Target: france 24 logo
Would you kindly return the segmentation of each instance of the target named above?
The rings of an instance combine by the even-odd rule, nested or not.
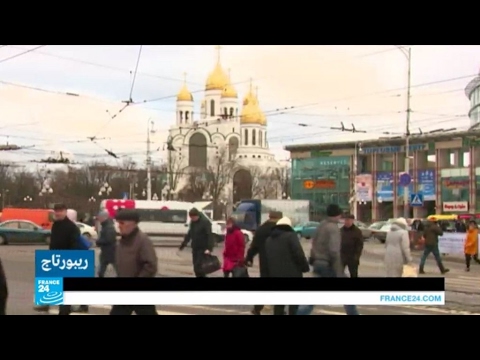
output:
[[[35,305],[39,306],[54,305],[63,305],[63,278],[35,278]]]

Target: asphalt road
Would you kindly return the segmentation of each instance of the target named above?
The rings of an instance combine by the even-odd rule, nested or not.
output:
[[[432,315],[465,314],[480,313],[480,265],[472,265],[472,271],[465,274],[463,264],[456,262],[444,262],[452,271],[445,276],[447,289],[446,300],[446,306],[439,308],[428,307],[384,306],[359,306],[360,314],[371,315],[391,314],[396,315],[416,315],[425,314]],[[37,314],[33,309],[34,251],[42,246],[0,246],[0,257],[3,261],[8,280],[10,293],[7,312],[11,314]],[[162,248],[156,248],[159,260],[159,276],[193,276],[190,251],[186,249],[179,253],[176,248]],[[160,314],[169,315],[240,315],[249,314],[249,306],[162,306],[158,308]],[[364,277],[379,276],[384,276],[382,253],[383,245],[373,242],[366,244],[359,271],[359,275]],[[342,307],[334,306],[317,306],[316,313],[320,315],[343,315]],[[442,276],[437,269],[433,257],[427,261],[426,270],[428,276]],[[108,308],[99,307],[95,308],[91,307],[90,314],[108,314]],[[250,272],[250,277],[258,276],[258,269],[255,265]],[[303,241],[304,250],[309,251],[309,241]],[[110,269],[106,276],[114,276],[114,272]],[[216,255],[221,254],[221,247],[215,250]],[[223,276],[219,271],[212,276]],[[52,308],[52,313],[56,312],[56,308]]]

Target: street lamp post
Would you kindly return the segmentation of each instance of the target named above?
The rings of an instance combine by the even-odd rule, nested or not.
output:
[[[92,196],[92,198],[91,196],[88,200],[88,202],[92,203],[96,202],[96,198]]]
[[[48,207],[48,195],[52,194],[53,192],[53,188],[47,183],[45,181],[38,195],[42,197],[45,196],[45,206]]]
[[[410,115],[411,111],[410,107],[411,93],[411,47],[408,48],[408,50],[401,46],[395,45],[404,55],[406,58],[408,63],[407,82],[407,99],[406,122],[406,137],[405,160],[405,173],[410,175],[410,163],[409,142],[410,132],[409,128],[410,124]],[[406,185],[404,191],[404,218],[408,218],[410,213],[409,195],[409,185]]]
[[[362,152],[362,146],[361,142],[355,142],[354,156],[353,163],[353,176],[354,182],[353,201],[351,202],[353,205],[353,212],[352,212],[356,220],[358,218],[358,214],[357,203],[358,199],[357,188],[356,178],[358,174],[358,162],[359,152]]]
[[[98,195],[101,196],[105,195],[109,196],[110,194],[113,190],[111,186],[110,186],[108,182],[105,182],[99,190],[99,191]]]
[[[31,202],[34,200],[29,196],[27,196],[23,198],[24,202]]]

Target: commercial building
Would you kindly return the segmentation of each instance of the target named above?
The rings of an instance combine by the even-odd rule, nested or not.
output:
[[[359,219],[367,221],[403,216],[405,186],[401,185],[400,176],[404,174],[405,158],[405,138],[383,138],[358,142],[308,144],[287,146],[286,150],[291,152],[292,166],[292,199],[310,199],[313,212],[321,216],[325,213],[326,206],[331,203],[336,203],[346,210],[357,214]],[[430,214],[480,212],[480,201],[477,196],[480,192],[480,130],[458,132],[449,132],[411,136],[409,149],[410,159],[410,174],[409,194],[418,194],[422,204],[409,204],[410,216],[422,217]]]
[[[480,123],[480,70],[479,75],[472,80],[467,86],[465,90],[465,95],[469,98],[470,102],[470,108],[469,115],[471,122],[472,126],[476,124]]]

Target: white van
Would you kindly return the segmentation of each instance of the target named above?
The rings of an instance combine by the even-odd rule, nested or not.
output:
[[[122,209],[134,209],[140,214],[140,219],[139,228],[148,235],[155,245],[179,245],[188,231],[190,220],[188,214],[191,209],[195,207],[193,203],[176,201],[157,201],[135,200],[115,200],[103,200],[100,206],[100,211],[104,210],[108,212],[113,219],[115,212]],[[212,234],[221,234],[221,230],[219,225],[212,223]]]

